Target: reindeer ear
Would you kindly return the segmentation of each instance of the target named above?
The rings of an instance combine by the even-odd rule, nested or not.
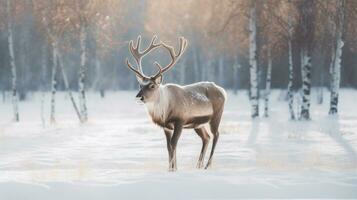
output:
[[[163,80],[163,76],[161,75],[160,75],[156,77],[154,81],[155,81],[156,84],[161,84]]]

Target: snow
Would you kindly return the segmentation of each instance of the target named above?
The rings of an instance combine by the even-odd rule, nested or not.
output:
[[[357,108],[354,101],[357,97],[357,90],[340,89],[340,118],[328,117],[329,92],[324,92],[325,100],[323,105],[316,105],[314,92],[312,98],[311,114],[312,122],[292,122],[288,120],[288,103],[277,99],[281,91],[272,90],[270,119],[261,118],[253,121],[250,118],[250,105],[246,91],[239,91],[237,96],[228,92],[228,99],[220,130],[221,134],[213,161],[213,167],[208,170],[195,169],[201,146],[201,139],[191,130],[184,130],[178,145],[178,171],[174,173],[168,172],[168,162],[165,137],[162,130],[152,123],[143,106],[135,103],[135,92],[107,92],[105,99],[101,100],[98,93],[88,93],[88,124],[80,125],[68,97],[63,92],[57,95],[57,124],[49,126],[50,93],[46,97],[45,104],[46,123],[44,128],[41,121],[41,93],[32,94],[28,101],[19,103],[20,123],[11,122],[12,114],[11,97],[7,98],[5,103],[0,102],[0,189],[1,199],[76,199],[220,199],[255,198],[357,198]]]

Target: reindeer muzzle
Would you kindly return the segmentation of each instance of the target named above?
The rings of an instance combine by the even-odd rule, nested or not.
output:
[[[142,90],[140,90],[138,94],[136,96],[136,101],[139,103],[143,103],[144,102],[144,98]]]

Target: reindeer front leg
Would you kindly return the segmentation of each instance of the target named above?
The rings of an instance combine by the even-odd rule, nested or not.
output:
[[[166,137],[167,147],[169,159],[169,168],[170,172],[172,168],[173,169],[174,165],[173,167],[173,162],[171,162],[172,158],[172,150],[171,145],[172,131],[168,129],[164,128],[165,135]]]
[[[177,169],[176,152],[177,143],[182,131],[183,125],[181,121],[176,121],[174,124],[174,131],[171,140],[171,149],[172,155],[171,153],[170,168],[171,166],[173,167],[169,169],[171,170],[169,171],[176,171]]]

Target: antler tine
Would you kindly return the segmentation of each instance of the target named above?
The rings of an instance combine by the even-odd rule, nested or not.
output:
[[[179,52],[177,56],[181,56],[183,52],[183,50],[184,52],[187,46],[187,40],[182,37],[180,37],[180,48]]]
[[[145,77],[142,73],[135,69],[130,63],[128,57],[126,60],[126,63],[130,70],[131,70],[138,76],[142,79]]]
[[[129,49],[134,58],[137,63],[139,72],[143,75],[144,74],[142,68],[141,61],[144,56],[154,49],[160,46],[162,44],[160,43],[155,43],[157,37],[155,34],[153,37],[150,44],[147,49],[143,50],[145,51],[140,52],[141,36],[139,35],[137,39],[136,47],[134,47],[134,42],[131,40],[129,44]]]
[[[179,52],[176,54],[173,47],[166,44],[162,42],[162,46],[169,51],[170,56],[172,60],[166,67],[162,68],[160,64],[159,63],[155,63],[155,65],[159,66],[161,69],[161,73],[163,73],[171,68],[178,60],[182,55],[186,49],[187,45],[187,40],[182,37],[180,37],[179,42],[180,40],[180,45]]]
[[[160,46],[161,44],[159,43],[155,44],[155,42],[157,38],[157,37],[158,36],[154,35],[149,46],[146,50],[141,53],[140,54],[144,56],[144,55],[148,53],[152,50]]]
[[[140,34],[137,38],[136,50],[139,52],[140,50],[141,36]]]
[[[158,67],[158,71],[153,77],[155,78],[162,74],[162,68],[158,62],[154,62],[154,65]]]
[[[139,53],[138,50],[140,41],[139,36],[137,40],[136,48],[134,47],[134,43],[132,39],[129,43],[129,49],[131,53],[135,59],[138,65],[139,65],[140,61]]]

